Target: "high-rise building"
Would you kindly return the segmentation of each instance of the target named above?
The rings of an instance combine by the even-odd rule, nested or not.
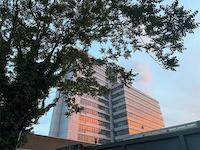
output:
[[[135,134],[162,128],[164,125],[159,105],[157,101],[148,96],[132,87],[126,87],[121,84],[115,84],[111,86],[110,82],[106,80],[105,68],[96,66],[95,69],[96,72],[94,76],[101,85],[106,85],[112,88],[112,93],[105,97],[101,96],[92,97],[87,95],[79,96],[75,96],[76,102],[85,109],[80,113],[74,114],[66,119],[65,112],[67,111],[67,107],[64,103],[64,98],[60,94],[60,99],[54,109],[52,117],[49,135],[51,136],[58,137],[71,140],[82,141],[82,142],[102,144],[107,143],[126,138],[132,134]]]
[[[101,96],[93,97],[86,95],[80,96],[76,95],[78,96],[75,96],[76,101],[80,106],[84,107],[84,109],[81,113],[75,114],[74,114],[68,118],[63,114],[67,111],[67,107],[64,104],[64,102],[62,96],[58,102],[58,103],[54,109],[51,124],[50,131],[49,135],[52,136],[59,137],[67,139],[82,141],[86,141],[92,143],[108,143],[110,142],[112,138],[111,131],[111,110],[111,101],[110,101],[108,96],[105,97]],[[96,73],[95,74],[96,79],[100,84],[105,86],[108,85],[107,78],[106,80],[105,68],[96,66],[95,69]]]
[[[114,128],[114,140],[122,140],[133,134],[138,134],[138,133],[150,131],[162,128],[164,127],[164,124],[159,105],[158,101],[155,100],[143,93],[136,89],[132,87],[126,87],[121,84],[115,84],[112,88],[111,98],[112,106],[112,113]]]

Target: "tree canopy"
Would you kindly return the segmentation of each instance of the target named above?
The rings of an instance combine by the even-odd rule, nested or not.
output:
[[[94,77],[94,65],[105,66],[109,81],[118,78],[123,84],[129,84],[135,75],[131,72],[127,72],[122,68],[114,63],[120,57],[130,58],[132,52],[139,51],[145,52],[158,62],[163,68],[173,70],[178,66],[177,52],[183,52],[185,49],[183,43],[183,39],[187,33],[193,33],[193,31],[198,25],[195,20],[196,11],[186,10],[180,5],[177,0],[173,3],[168,5],[163,5],[162,0],[2,0],[0,3],[0,149],[14,149],[18,143],[17,139],[21,132],[24,133],[31,130],[32,125],[37,123],[39,117],[46,113],[50,108],[54,107],[58,99],[55,99],[50,105],[45,105],[45,101],[51,88],[56,88],[70,96],[77,94],[101,95],[105,94],[107,88],[99,84]],[[99,50],[102,54],[101,58],[96,59],[89,56],[88,52],[93,42],[98,42],[103,46]],[[71,108],[68,113],[80,111],[79,106],[75,104],[73,100],[66,98],[65,102]],[[65,74],[72,72],[76,80],[67,79]],[[82,73],[82,76],[77,75]]]

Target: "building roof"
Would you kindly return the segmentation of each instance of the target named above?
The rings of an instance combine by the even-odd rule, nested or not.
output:
[[[138,134],[132,135],[131,135],[127,138],[123,139],[125,140],[128,140],[133,139],[142,138],[151,136],[165,134],[172,133],[180,131],[182,131],[190,129],[200,128],[200,121],[194,121],[196,122],[192,122],[184,124],[174,126],[160,129],[148,132]]]
[[[64,147],[71,145],[81,144],[85,146],[92,145],[88,143],[85,143],[77,141],[70,140],[58,138],[46,136],[33,134],[29,134],[28,136],[27,134],[27,142],[18,150],[55,150],[59,148]]]

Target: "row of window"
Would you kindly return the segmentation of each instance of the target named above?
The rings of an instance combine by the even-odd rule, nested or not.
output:
[[[156,110],[144,103],[140,103],[140,102],[134,99],[126,98],[126,102],[130,107],[134,107],[133,106],[137,108],[140,108],[141,110],[145,110],[145,111],[150,113],[151,114],[155,115],[157,117],[161,117],[161,113],[159,109]]]
[[[98,101],[106,105],[107,106],[109,106],[109,102],[101,98],[98,98]]]
[[[110,119],[109,115],[104,114],[100,112],[98,112],[89,108],[85,108],[80,112],[86,114],[88,114],[86,113],[90,114],[100,117],[106,120],[110,121]]]
[[[128,89],[125,91],[127,96],[130,97],[134,97],[138,99],[137,101],[139,101],[145,103],[146,105],[150,105],[151,108],[155,108],[160,109],[159,105],[157,101],[153,100],[147,96],[137,92],[138,91],[131,91]]]
[[[88,98],[94,100],[92,99],[96,100],[100,99],[99,98],[105,101],[107,101],[109,99],[108,95],[104,95],[100,97],[96,96],[93,96],[84,94],[82,97],[88,99]]]
[[[122,86],[124,85],[120,85],[114,88],[112,88],[112,92],[114,92],[124,87]]]
[[[84,125],[80,124],[79,126],[79,130],[80,132],[84,132],[85,134],[86,130],[88,132],[99,134],[106,135],[104,136],[110,137],[110,131],[105,130],[93,127],[86,125]]]
[[[155,129],[163,127],[164,126],[159,124],[162,122],[157,123],[159,122],[156,123],[151,120],[149,120],[143,117],[144,116],[139,116],[135,114],[131,114],[131,117],[129,113],[128,112],[128,119],[133,120],[136,122],[146,125],[144,124],[148,124],[148,126],[154,128]]]
[[[85,99],[81,99],[81,104],[83,104],[85,106],[91,106],[95,108],[97,108],[106,112],[107,113],[109,113],[109,108],[107,108],[103,106],[99,105],[95,103]]]
[[[121,105],[117,107],[113,108],[113,112],[116,112],[122,110],[126,108],[125,104],[124,104],[122,105]]]
[[[143,131],[135,129],[134,129],[128,128],[130,129],[124,129],[119,131],[115,131],[115,136],[125,135],[130,134],[136,134],[144,132]]]
[[[156,118],[151,118],[147,116],[144,114],[142,114],[137,112],[131,113],[133,112],[128,112],[128,116],[131,118],[137,119],[135,118],[137,118],[145,120],[155,124],[159,126],[163,126],[163,121],[162,120],[154,119]]]
[[[78,134],[78,140],[83,141],[90,143],[96,143],[94,144],[98,143],[103,144],[110,143],[110,140],[100,138],[92,136],[82,134]]]
[[[113,119],[117,119],[122,118],[127,116],[127,113],[126,112],[122,112],[122,113],[115,115],[113,115]]]
[[[160,113],[160,109],[159,104],[155,105],[156,104],[152,105],[153,104],[149,103],[148,99],[145,99],[145,100],[140,97],[139,97],[135,95],[133,96],[134,95],[127,94],[126,97],[127,100],[133,101],[138,103],[139,104],[149,108],[152,109],[152,110],[157,112]],[[134,97],[134,100],[133,98]]]
[[[80,116],[80,121],[85,122],[86,122],[98,125],[102,126],[108,129],[110,129],[110,123],[105,122],[100,120],[85,116],[80,115],[82,116]]]
[[[139,131],[148,131],[155,130],[151,127],[150,127],[147,125],[146,124],[144,125],[140,123],[134,122],[136,121],[128,120],[128,123],[127,120],[124,120],[116,123],[114,123],[114,126],[115,128],[128,125],[129,127],[130,128],[135,130],[136,128],[138,132]]]
[[[107,77],[105,71],[106,71],[104,67],[103,69],[101,65],[101,67],[97,66],[94,67],[95,73],[95,74],[101,77],[106,78]]]
[[[116,131],[115,132],[115,136],[117,136],[129,134],[129,133],[128,129],[122,129],[124,130]]]
[[[155,113],[156,114],[154,114],[150,112],[147,110],[143,109],[138,106],[134,106],[126,105],[128,111],[129,111],[134,114],[142,115],[142,116],[151,120],[156,120],[154,121],[158,122],[162,121],[162,118],[158,116],[160,115]]]
[[[125,101],[125,98],[120,98],[120,99],[113,101],[112,104],[113,106],[123,102]]]
[[[128,124],[127,120],[122,120],[124,121],[121,121],[114,123],[114,128],[120,127],[123,126],[128,125]]]
[[[139,117],[137,114],[133,114],[128,112],[128,116],[132,119],[134,119],[134,121],[139,123],[142,124],[146,125],[147,123],[148,127],[149,127],[153,129],[159,128],[164,126],[163,125],[162,120],[161,120],[156,123],[155,120],[150,120],[148,117],[148,119],[141,115]],[[113,119],[117,119],[122,118],[127,116],[127,111],[126,113],[125,111],[121,113],[116,115],[113,115]],[[123,123],[123,121],[120,123],[120,122],[115,123],[115,127],[121,126],[120,125],[121,124],[124,125],[122,124],[126,125],[126,123]],[[118,125],[117,125],[118,123],[120,124]]]
[[[133,134],[138,134],[142,132],[134,129],[129,129],[129,133],[130,135]]]
[[[108,83],[100,78],[96,76],[95,75],[96,79],[96,80],[98,83],[99,84],[103,86],[104,86],[108,87]]]
[[[121,91],[116,93],[112,95],[111,96],[112,100],[113,99],[122,95],[124,95],[124,91]]]
[[[130,120],[128,120],[129,129],[130,128],[134,128],[135,129],[142,130],[140,129],[147,131],[154,130],[151,126],[150,128],[148,124],[143,125],[145,124],[138,123],[134,121]]]

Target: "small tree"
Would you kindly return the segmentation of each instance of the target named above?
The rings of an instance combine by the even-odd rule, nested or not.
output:
[[[51,108],[54,107],[58,99],[56,99],[50,104],[46,106],[45,101],[49,93],[50,89],[55,87],[71,96],[77,94],[101,95],[105,93],[106,87],[99,85],[93,76],[94,72],[93,67],[102,65],[106,66],[108,78],[112,80],[117,77],[125,84],[129,83],[133,78],[134,75],[130,72],[125,72],[124,69],[110,62],[117,60],[121,55],[128,59],[131,55],[131,52],[138,50],[143,51],[152,57],[161,65],[166,69],[174,70],[178,63],[175,53],[184,51],[183,38],[188,32],[192,33],[197,26],[194,19],[197,12],[191,12],[179,6],[177,1],[170,5],[162,5],[162,0],[139,0],[135,1],[129,0],[2,0],[0,4],[0,149],[15,149],[16,145],[19,144],[17,140],[19,135],[30,131],[33,124],[37,123],[38,119]],[[93,42],[97,42],[103,45],[100,50],[102,54],[102,59],[95,59],[88,56],[87,53]],[[74,103],[72,99],[65,99],[67,105],[71,108],[68,113],[80,111],[79,106]],[[72,71],[77,80],[68,80],[65,76],[65,75]],[[83,76],[77,76],[80,72]]]

